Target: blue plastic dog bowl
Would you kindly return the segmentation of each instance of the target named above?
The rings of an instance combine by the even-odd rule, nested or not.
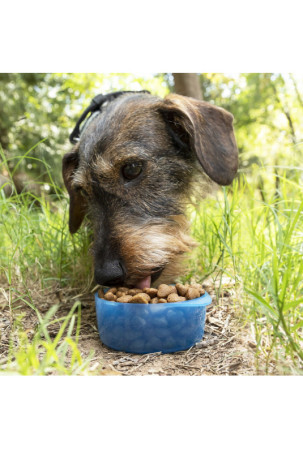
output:
[[[188,349],[203,338],[205,322],[206,308],[212,301],[210,296],[206,293],[202,296],[196,299],[175,303],[153,304],[127,304],[109,301],[100,298],[96,292],[95,298],[97,321],[100,338],[103,344],[115,350],[141,354],[158,352],[167,353],[175,352]]]

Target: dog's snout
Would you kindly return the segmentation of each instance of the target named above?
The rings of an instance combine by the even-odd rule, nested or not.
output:
[[[98,284],[108,286],[114,286],[123,285],[125,280],[125,271],[122,263],[118,260],[105,261],[102,265],[97,265],[95,268],[95,280]]]

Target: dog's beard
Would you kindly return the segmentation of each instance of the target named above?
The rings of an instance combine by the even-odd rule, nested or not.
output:
[[[173,282],[176,277],[180,274],[182,263],[185,255],[195,244],[193,240],[188,234],[189,227],[187,221],[184,216],[170,216],[169,219],[160,220],[151,219],[143,223],[118,223],[115,228],[118,236],[121,239],[120,244],[121,253],[126,269],[127,276],[126,280],[126,284],[132,286],[140,286],[148,287],[156,272],[161,274],[159,279],[164,282]]]

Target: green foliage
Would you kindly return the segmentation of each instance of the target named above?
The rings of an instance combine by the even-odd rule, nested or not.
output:
[[[38,328],[30,340],[22,325],[22,315],[17,317],[14,324],[14,329],[11,338],[9,354],[2,362],[0,359],[0,373],[4,370],[6,374],[33,375],[68,375],[89,374],[88,367],[93,354],[84,360],[83,359],[77,346],[81,322],[81,306],[79,302],[75,303],[66,317],[56,319],[55,316],[58,306],[54,306],[42,317],[37,308],[35,311],[39,320],[39,324]],[[51,338],[48,328],[59,324],[59,329],[55,338]]]
[[[268,366],[273,360],[287,370],[294,371],[302,367],[303,357],[302,343],[303,325],[303,264],[302,251],[303,227],[302,154],[303,126],[302,79],[286,74],[200,74],[204,99],[226,108],[234,114],[237,141],[241,152],[241,166],[240,175],[233,185],[204,200],[198,208],[191,211],[193,234],[200,245],[191,258],[189,274],[202,280],[207,274],[219,281],[217,293],[220,298],[222,276],[227,275],[236,280],[235,305],[253,333],[257,344],[256,363],[265,358]],[[167,74],[140,76],[128,74],[0,74],[0,140],[4,150],[0,155],[0,172],[11,178],[15,172],[27,170],[42,186],[47,185],[50,189],[38,195],[31,192],[5,198],[4,186],[0,187],[0,280],[8,300],[14,327],[9,358],[1,365],[5,370],[24,374],[69,373],[85,373],[86,366],[77,349],[77,331],[80,327],[79,306],[75,307],[59,327],[58,338],[50,338],[47,329],[54,321],[55,307],[43,318],[36,307],[34,289],[44,289],[50,286],[68,286],[87,291],[92,282],[92,267],[89,249],[91,238],[89,229],[85,224],[74,237],[69,234],[67,225],[68,197],[62,188],[61,171],[61,159],[64,152],[69,150],[68,136],[77,117],[93,96],[101,92],[126,89],[148,89],[161,96],[166,95],[172,87],[171,75]],[[40,325],[32,339],[28,339],[18,313],[23,304],[31,305],[38,317]]]
[[[303,192],[301,184],[302,173],[300,169],[293,171],[297,174],[291,180],[286,177],[284,169],[279,169],[280,188],[278,198],[275,189],[275,181],[276,171],[267,166],[266,171],[267,178],[266,187],[267,194],[266,201],[263,201],[257,186],[258,174],[254,174],[254,182],[243,179],[240,184],[237,179],[231,187],[223,189],[223,193],[209,198],[201,204],[200,209],[192,212],[194,234],[200,245],[192,261],[193,272],[195,267],[204,279],[205,273],[213,273],[214,280],[220,280],[226,275],[235,279],[240,290],[236,300],[243,306],[242,313],[248,324],[253,324],[255,337],[259,352],[265,357],[268,365],[272,359],[283,365],[289,357],[297,367],[302,367],[303,361],[302,341],[303,337],[303,265],[302,253],[303,221]],[[220,296],[220,282],[217,295]]]
[[[61,285],[73,284],[73,280],[77,280],[77,285],[87,285],[89,277],[91,277],[91,263],[89,254],[90,236],[90,230],[85,226],[75,236],[71,236],[68,230],[68,199],[66,194],[61,192],[60,188],[54,185],[56,190],[55,198],[60,201],[53,202],[51,196],[44,196],[38,197],[28,192],[5,199],[4,195],[0,201],[0,248],[1,252],[0,269],[9,285],[13,285],[14,277],[18,274],[19,283],[21,282],[24,290],[29,281],[34,284],[38,283],[42,288],[47,285],[50,280]]]
[[[92,73],[68,74],[47,73],[45,74],[0,74],[0,141],[7,158],[21,155],[39,142],[43,140],[33,151],[32,156],[51,165],[53,172],[53,178],[57,185],[62,185],[61,170],[61,159],[63,154],[71,148],[68,137],[82,110],[89,104],[92,97],[101,92],[105,93],[117,90],[135,90],[148,89],[154,94],[164,97],[173,87],[173,79],[171,74],[96,74]],[[231,74],[217,74],[209,73],[200,75],[201,83],[204,99],[226,108],[234,114],[235,122],[236,136],[241,155],[241,170],[248,174],[252,165],[282,164],[292,156],[296,160],[303,137],[303,103],[302,99],[303,81],[294,75],[273,73]],[[48,177],[45,167],[36,161],[23,161],[20,169],[27,172],[43,186]],[[13,159],[9,164],[13,168]]]
[[[39,160],[43,160],[52,167],[52,176],[57,185],[62,184],[61,171],[61,156],[71,148],[68,138],[82,110],[87,107],[93,97],[97,94],[120,90],[139,90],[146,89],[161,96],[165,96],[169,92],[163,74],[148,75],[118,74],[67,74],[48,73],[44,74],[0,74],[0,143],[3,148],[7,159],[22,155],[39,142],[40,142],[31,155]],[[29,173],[33,179],[43,184],[49,179],[44,166],[37,161],[22,161],[20,169]],[[14,160],[10,160],[9,165],[12,170],[14,166]]]
[[[59,305],[55,305],[42,317],[39,311],[39,301],[37,301],[37,291],[46,292],[47,288],[66,287],[70,289],[76,286],[78,290],[87,291],[92,282],[92,266],[89,252],[90,232],[86,226],[82,227],[81,232],[74,237],[69,234],[67,222],[68,201],[67,196],[53,181],[46,162],[40,160],[39,164],[45,167],[49,176],[48,183],[54,188],[56,203],[50,195],[38,197],[30,193],[25,193],[7,198],[3,195],[4,187],[0,188],[0,293],[7,299],[13,326],[11,334],[8,355],[0,359],[0,373],[27,375],[44,375],[53,374],[62,375],[93,374],[88,369],[91,357],[83,359],[78,348],[78,341],[81,322],[81,305],[76,301],[67,316],[59,319],[55,318]],[[23,324],[23,314],[18,312],[26,305],[33,309],[38,318],[39,324],[32,337],[29,337]],[[59,326],[55,337],[51,337],[48,330],[55,325]],[[18,162],[31,160],[29,151],[26,156],[20,156]],[[3,164],[8,170],[7,162],[2,152]]]
[[[282,371],[293,370],[302,366],[303,310],[303,262],[302,255],[303,205],[302,172],[294,167],[291,179],[285,175],[288,169],[267,167],[253,171],[248,183],[244,175],[231,186],[204,200],[198,208],[192,210],[191,217],[193,233],[199,245],[191,260],[189,274],[202,281],[209,273],[218,282],[217,295],[220,299],[222,277],[226,275],[236,280],[235,308],[241,311],[242,317],[253,331],[257,346],[256,361],[258,365],[260,354],[270,364],[272,360],[284,367]],[[50,286],[73,286],[87,291],[92,282],[92,268],[89,253],[90,231],[85,225],[74,237],[69,234],[67,224],[67,197],[56,187],[59,200],[55,203],[46,197],[37,198],[28,194],[0,199],[0,224],[1,276],[8,296],[12,316],[16,317],[15,336],[20,345],[12,347],[9,366],[6,361],[4,366],[20,373],[78,373],[83,363],[77,356],[77,345],[68,339],[48,340],[42,319],[38,316],[42,328],[37,334],[36,340],[28,339],[16,314],[24,303],[31,306],[39,314],[34,294],[36,288],[45,289]],[[72,366],[66,359],[66,350],[75,352]],[[265,179],[262,192],[259,187],[260,174]],[[277,193],[276,186],[277,175],[279,179],[279,188]],[[51,323],[51,317],[47,317],[46,323]]]
[[[252,165],[273,165],[278,163],[282,165],[291,160],[294,166],[298,161],[298,154],[300,150],[300,143],[303,139],[303,105],[300,93],[303,89],[303,79],[290,74],[260,73],[252,73],[250,74],[201,74],[201,83],[204,99],[217,105],[225,108],[233,114],[235,118],[236,137],[241,157],[241,170],[249,175]]]

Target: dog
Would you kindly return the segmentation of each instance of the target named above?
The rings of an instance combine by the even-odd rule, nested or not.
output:
[[[189,235],[189,227],[185,215],[186,207],[194,194],[198,197],[206,181],[222,185],[229,185],[236,175],[238,168],[238,151],[233,128],[233,116],[225,110],[206,102],[175,94],[169,94],[164,100],[145,91],[134,92],[128,91],[97,96],[83,113],[70,137],[71,142],[75,143],[74,149],[63,156],[63,179],[70,197],[69,216],[69,231],[73,233],[77,232],[86,214],[91,222],[94,236],[92,247],[95,280],[99,285],[136,287],[142,289],[157,282],[173,282],[180,269],[179,263],[194,244]]]

